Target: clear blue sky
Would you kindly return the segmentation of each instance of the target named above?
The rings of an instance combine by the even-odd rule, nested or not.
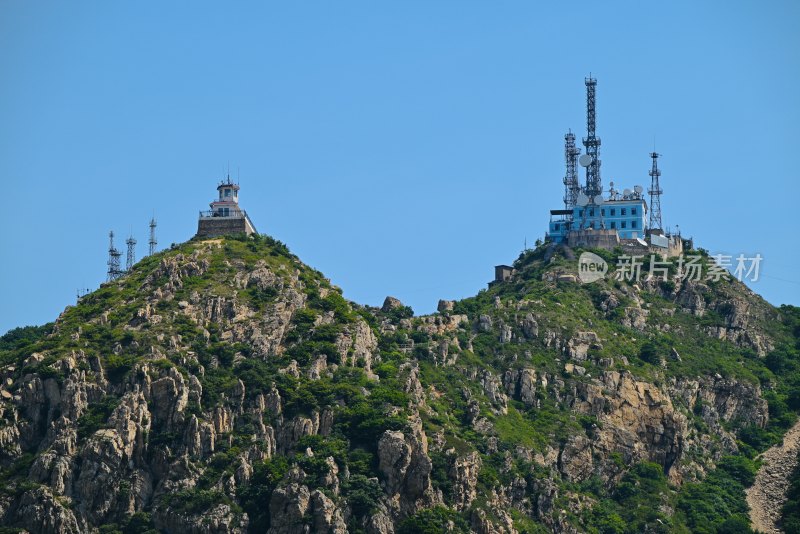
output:
[[[474,295],[492,277],[494,264],[514,261],[524,244],[544,235],[549,209],[561,207],[564,132],[585,133],[585,76],[591,71],[598,80],[598,123],[604,184],[647,185],[653,139],[661,158],[664,220],[712,252],[763,254],[762,280],[751,286],[773,303],[800,304],[797,137],[800,120],[800,2],[527,2],[55,2],[4,0],[0,5],[0,171],[6,204],[0,212],[0,280],[3,298],[0,330],[53,320],[82,287],[95,288],[104,280],[108,230],[113,228],[122,239],[132,230],[144,254],[150,216],[155,212],[161,246],[191,238],[199,209],[206,209],[229,162],[234,178],[240,168],[241,202],[261,231],[282,240],[307,263],[321,270],[354,301],[376,305],[392,294],[422,313],[434,310],[438,299]]]

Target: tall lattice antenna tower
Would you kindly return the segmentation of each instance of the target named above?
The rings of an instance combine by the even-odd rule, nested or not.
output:
[[[653,152],[650,155],[652,159],[652,168],[649,174],[651,177],[651,185],[648,191],[650,198],[650,207],[649,228],[652,230],[656,229],[663,230],[662,224],[661,203],[661,195],[663,191],[660,187],[660,179],[661,172],[658,168],[657,161],[660,154]]]
[[[580,191],[580,187],[577,170],[577,157],[581,154],[581,149],[576,147],[575,142],[575,136],[570,130],[565,136],[565,153],[566,173],[564,178],[565,192],[564,199],[565,209],[573,209],[576,205],[577,197]]]
[[[109,231],[109,249],[108,251],[109,255],[107,264],[108,266],[107,281],[112,281],[118,279],[122,273],[120,266],[121,253],[114,246],[114,231]]]
[[[150,222],[149,226],[150,226],[149,252],[149,255],[153,255],[156,250],[157,243],[155,230],[157,225],[155,218],[153,217]]]
[[[135,248],[137,241],[132,237],[134,236],[130,236],[126,241],[127,248],[126,267],[126,272],[130,272],[132,268],[136,261],[135,258]]]
[[[600,172],[599,148],[601,141],[596,135],[596,96],[595,98],[597,80],[589,76],[585,81],[587,92],[587,137],[583,138],[583,143],[586,148],[586,154],[590,156],[591,160],[586,168],[586,185],[585,190],[586,194],[591,200],[602,193],[602,186]]]

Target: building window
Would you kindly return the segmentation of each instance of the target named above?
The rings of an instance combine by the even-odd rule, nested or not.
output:
[[[601,216],[605,217],[606,214],[605,209],[601,209]]]
[[[589,226],[591,229],[595,229],[595,223],[593,222],[591,222]]]
[[[627,209],[625,208],[621,208],[621,215],[623,216],[627,214]]]
[[[631,228],[637,228],[637,221],[633,220],[632,222],[631,220]]]
[[[636,207],[632,207],[631,210],[631,215],[635,215],[637,214],[637,210]]]
[[[611,229],[616,229],[616,222],[612,221],[610,224]]]
[[[224,192],[225,197],[230,197],[231,191],[230,189],[225,189]]]
[[[554,231],[559,231],[559,226],[560,226],[557,222],[554,226]]]
[[[589,216],[592,217],[594,216],[594,209],[590,209],[589,212]]]
[[[626,228],[626,221],[621,221],[621,228]]]
[[[616,214],[616,210],[615,208],[611,208],[610,210],[610,214],[611,216],[615,216]]]
[[[579,210],[579,217],[581,217],[581,219],[584,215],[584,210],[580,209],[582,210]]]

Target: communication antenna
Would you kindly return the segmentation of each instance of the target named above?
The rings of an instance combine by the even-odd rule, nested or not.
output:
[[[580,190],[576,165],[576,160],[582,149],[575,147],[575,136],[570,130],[565,136],[565,151],[566,173],[563,182],[565,186],[564,204],[566,209],[571,209],[575,207],[577,198]]]
[[[616,197],[618,192],[614,187],[614,183],[612,180],[610,183],[609,196],[609,200],[616,200]]]
[[[126,240],[127,250],[126,263],[126,267],[125,271],[130,272],[132,268],[135,263],[135,247],[137,242],[132,235]]]
[[[121,253],[114,246],[113,237],[114,239],[114,231],[109,231],[109,248],[108,252],[109,254],[107,265],[108,265],[107,278],[108,282],[118,279],[122,274],[120,266],[120,261]]]
[[[661,195],[663,192],[660,187],[660,177],[661,173],[657,165],[657,160],[660,155],[654,151],[650,155],[652,159],[652,167],[649,173],[651,177],[651,185],[648,191],[650,198],[650,209],[649,228],[652,230],[657,229],[662,230]]]
[[[153,255],[156,250],[157,243],[155,230],[157,225],[155,218],[153,217],[150,222],[149,226],[150,226],[149,252],[149,255]]]
[[[599,148],[601,141],[599,137],[596,137],[596,79],[592,78],[591,74],[585,81],[587,92],[587,137],[583,138],[583,143],[586,148],[586,160],[589,165],[584,165],[583,161],[580,163],[586,167],[586,194],[592,198],[602,193],[602,188],[600,174]]]

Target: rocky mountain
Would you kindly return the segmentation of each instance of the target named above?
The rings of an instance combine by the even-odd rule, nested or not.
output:
[[[14,330],[0,341],[0,531],[46,533],[96,532],[247,533],[568,532],[748,532],[745,490],[755,480],[758,453],[775,444],[795,420],[800,403],[797,308],[774,308],[737,281],[607,280],[579,285],[573,252],[542,247],[519,256],[512,278],[459,302],[441,301],[437,315],[420,316],[390,297],[379,310],[345,301],[340,289],[269,237],[231,237],[190,242],[141,260],[129,274],[82,298],[48,326]],[[594,251],[613,263],[615,253]]]

